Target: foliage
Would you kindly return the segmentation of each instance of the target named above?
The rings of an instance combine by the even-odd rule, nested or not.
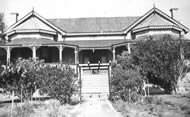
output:
[[[5,65],[7,61],[6,60],[6,50],[2,48],[0,48],[0,66],[3,65]],[[2,72],[1,68],[0,70],[0,74]],[[1,44],[1,39],[0,42]],[[3,42],[2,41],[2,43],[3,43]]]
[[[164,36],[156,39],[153,37],[149,37],[142,41],[137,42],[133,47],[133,50],[132,55],[135,61],[136,65],[138,65],[139,66],[141,75],[145,78],[151,83],[159,85],[167,91],[170,92],[176,89],[177,80],[182,73],[180,72],[183,71],[183,65],[182,52],[182,48],[185,44],[184,43],[181,39],[172,37],[168,35]]]
[[[188,60],[190,59],[190,50],[189,52],[190,48],[190,44],[187,42],[188,43],[183,43],[183,51],[184,57],[187,61]]]
[[[4,19],[4,14],[2,13],[0,13],[0,44],[4,43],[3,38],[4,40],[4,34],[3,33],[5,28],[5,24],[3,20],[4,20],[3,17]],[[2,48],[1,47],[0,51],[0,65],[3,64],[7,63],[6,62],[6,54],[5,50],[4,49]],[[4,51],[1,51],[2,50],[4,50]],[[1,73],[1,69],[0,71]]]
[[[5,26],[5,24],[3,20],[4,14],[0,13],[0,34],[1,35],[1,34],[4,30]],[[0,36],[0,37],[1,37],[1,36]]]
[[[125,101],[134,102],[138,100],[138,94],[137,94],[140,90],[142,83],[142,79],[138,69],[138,66],[135,66],[133,62],[134,62],[131,55],[130,55],[126,52],[125,52],[120,56],[118,56],[118,60],[117,63],[113,63],[112,68],[111,88],[111,92],[110,97],[111,100],[116,100],[121,99]]]
[[[38,77],[40,80],[40,89],[42,93],[46,93],[47,94],[51,97],[55,98],[61,102],[62,104],[69,103],[70,103],[71,97],[75,92],[76,94],[77,88],[77,80],[76,76],[78,76],[74,73],[74,69],[67,65],[54,66],[46,65],[46,66],[39,68],[41,69],[37,71]]]
[[[31,97],[37,88],[40,88],[42,93],[45,93],[52,97],[57,99],[62,103],[66,103],[70,102],[70,98],[77,89],[77,84],[75,84],[77,80],[76,78],[76,74],[74,73],[74,69],[67,65],[66,66],[62,65],[57,65],[51,66],[53,65],[47,65],[40,61],[34,61],[31,59],[27,60],[23,59],[17,61],[16,64],[11,64],[7,66],[5,70],[4,70],[0,79],[2,88],[9,92],[10,92],[14,91],[16,96],[20,97],[20,99],[22,95],[22,99],[27,99],[31,98]]]
[[[41,63],[42,62],[34,62],[31,58],[30,60],[26,60],[22,59],[24,60],[18,60],[16,64],[11,64],[7,66],[6,67],[2,73],[2,75],[0,79],[2,88],[6,90],[4,91],[10,92],[14,91],[16,96],[25,100],[31,98],[32,95],[35,91],[35,89],[37,85],[37,79],[36,74],[35,74],[38,67]]]
[[[13,117],[27,117],[31,115],[33,113],[34,113],[35,106],[34,108],[33,104],[28,103],[30,102],[25,102],[25,103],[18,105],[17,104],[13,111]]]

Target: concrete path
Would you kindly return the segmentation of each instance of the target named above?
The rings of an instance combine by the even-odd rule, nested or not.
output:
[[[83,103],[76,106],[75,109],[74,109],[77,114],[76,113],[76,117],[122,117],[121,114],[114,109],[109,101],[104,99],[100,100],[102,99],[90,99],[90,100],[83,102]]]

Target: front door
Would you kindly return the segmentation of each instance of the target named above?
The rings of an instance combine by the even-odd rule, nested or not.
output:
[[[101,54],[95,51],[96,52],[90,51],[86,51],[84,54],[83,62],[84,61],[83,63],[87,64],[88,62],[93,63],[98,63],[100,61],[101,63]]]
[[[100,61],[101,63],[101,56],[95,53],[91,55],[90,58],[90,63],[98,63]]]
[[[109,60],[108,59],[111,54],[110,55],[108,50],[94,50],[96,51],[89,50],[85,50],[81,52],[82,58],[81,56],[82,62],[81,63],[87,64],[88,62],[93,63],[100,63],[98,62],[103,63],[108,63]]]

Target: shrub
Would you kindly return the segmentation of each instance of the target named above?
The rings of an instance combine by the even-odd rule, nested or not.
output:
[[[40,91],[49,95],[49,96],[58,100],[62,103],[60,104],[70,103],[71,97],[74,93],[76,93],[78,88],[77,81],[77,74],[75,74],[74,69],[67,65],[53,66],[47,65],[41,68],[37,71],[38,77],[40,80]]]
[[[7,66],[7,67],[3,72],[1,77],[0,78],[0,83],[3,88],[6,91],[10,92],[14,91],[16,96],[17,96],[23,99],[30,99],[37,88],[40,88],[42,93],[47,93],[50,97],[58,99],[62,104],[65,103],[69,103],[70,101],[71,96],[77,91],[77,74],[75,74],[74,69],[73,69],[68,65],[53,65],[55,66],[45,64],[41,61],[34,61],[31,59],[26,60],[24,59],[20,59],[22,60],[18,60],[15,64],[11,64]]]
[[[0,78],[0,83],[2,87],[5,91],[10,92],[14,91],[16,96],[17,96],[25,100],[31,98],[32,94],[35,92],[35,88],[38,84],[37,83],[38,77],[37,79],[36,71],[38,68],[42,63],[39,61],[35,62],[31,59],[27,60],[23,59],[19,60],[14,64],[11,64],[6,67],[2,73],[2,74]]]
[[[142,79],[140,74],[138,70],[138,67],[133,64],[133,60],[130,55],[125,52],[121,55],[123,56],[118,56],[118,60],[117,63],[112,64],[112,73],[111,84],[111,88],[110,99],[112,100],[116,100],[121,99],[124,101],[134,102],[140,99],[138,94],[140,91],[142,83]]]
[[[61,104],[69,103],[71,99],[71,96],[75,93],[77,93],[78,85],[77,74],[75,74],[74,69],[67,65],[55,65],[57,66],[45,65],[43,62],[39,61],[34,61],[31,59],[27,60],[21,59],[23,60],[18,60],[15,64],[11,64],[7,66],[7,67],[3,72],[0,78],[0,86],[2,86],[4,90],[10,92],[14,91],[16,96],[17,96],[23,99],[30,99],[35,91],[35,89],[40,88],[42,92],[48,94],[50,97],[55,98],[61,102]],[[13,113],[13,117],[23,117],[30,116],[30,114],[34,112],[34,109],[36,105],[35,106],[28,103],[23,104],[25,105],[20,106],[20,105],[15,107]],[[52,116],[56,117],[58,114],[58,108],[55,107],[57,106],[53,106],[53,108],[52,113],[47,116]],[[7,117],[7,114],[2,115]]]

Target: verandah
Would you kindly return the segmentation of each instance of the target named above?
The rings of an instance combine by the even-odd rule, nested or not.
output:
[[[10,46],[1,46],[0,48],[2,58],[1,59],[2,63],[4,64],[12,62],[14,63],[18,58],[22,58],[27,59],[32,58],[35,60],[37,59],[44,60],[45,63],[58,63],[71,64],[76,64],[95,63],[109,63],[109,61],[114,61],[117,59],[117,55],[122,55],[120,54],[124,51],[126,51],[130,52],[129,47],[124,45],[116,46],[118,47],[113,47],[110,49],[103,49],[99,48],[93,49],[95,48],[82,49],[74,46],[54,45],[50,45],[36,46],[32,45],[28,46],[18,45],[12,45]]]

